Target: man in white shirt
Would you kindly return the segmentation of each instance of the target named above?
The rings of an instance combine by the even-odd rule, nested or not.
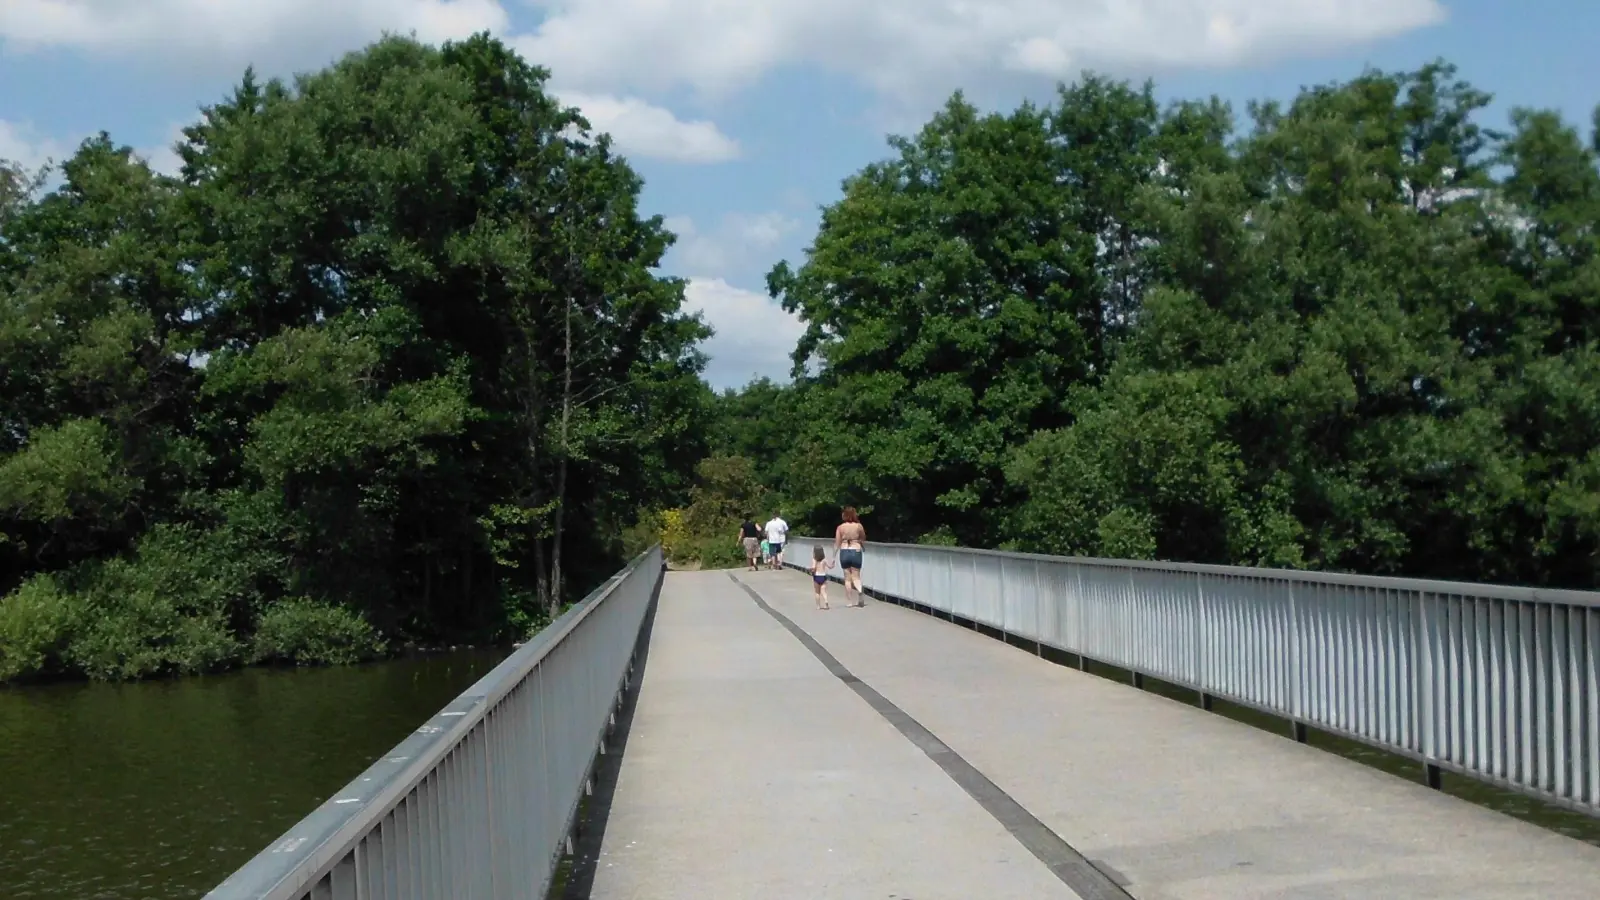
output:
[[[772,519],[767,522],[764,527],[772,556],[771,566],[773,570],[781,570],[783,563],[783,546],[790,526],[780,515],[775,513]]]

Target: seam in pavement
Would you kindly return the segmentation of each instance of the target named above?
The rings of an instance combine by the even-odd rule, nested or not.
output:
[[[757,591],[731,573],[727,576],[746,592],[758,606],[794,636],[828,671],[847,685],[933,761],[1066,886],[1084,900],[1135,900],[1128,892],[934,734],[846,668],[812,636],[766,602]]]

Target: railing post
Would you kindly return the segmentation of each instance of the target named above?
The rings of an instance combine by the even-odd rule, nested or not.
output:
[[[1006,579],[1005,557],[996,557],[994,569],[996,576],[995,584],[999,613],[998,617],[1002,634],[1007,638],[1008,644],[1011,633],[1009,629],[1011,624],[1007,609],[1005,585]]]
[[[1434,643],[1429,634],[1433,619],[1428,610],[1428,592],[1418,591],[1416,608],[1415,631],[1420,676],[1413,681],[1413,693],[1421,721],[1420,737],[1424,784],[1431,788],[1440,788],[1442,780],[1440,769],[1434,762],[1437,751],[1437,733],[1435,719],[1435,688],[1436,669],[1433,650]]]
[[[498,721],[485,718],[481,741],[484,778],[483,782],[486,824],[488,843],[487,851],[489,860],[488,879],[492,896],[498,896],[497,879],[499,872],[496,862],[497,850],[499,844],[496,814],[495,793],[495,756],[492,752],[491,728],[498,728]]]
[[[1213,698],[1207,690],[1208,684],[1206,680],[1209,671],[1206,656],[1209,643],[1206,639],[1207,614],[1206,593],[1204,587],[1204,575],[1196,571],[1195,577],[1197,602],[1193,632],[1194,647],[1192,655],[1192,663],[1191,678],[1198,687],[1198,703],[1203,710],[1211,711],[1213,707]]]
[[[1301,700],[1301,687],[1303,683],[1304,663],[1300,648],[1300,643],[1296,594],[1293,581],[1289,581],[1287,585],[1289,605],[1288,619],[1289,627],[1289,646],[1288,650],[1289,668],[1286,681],[1290,694],[1291,736],[1296,742],[1307,743],[1308,735]]]
[[[1086,651],[1087,637],[1084,624],[1084,612],[1086,601],[1083,585],[1083,566],[1073,563],[1073,568],[1077,585],[1077,592],[1074,598],[1074,608],[1076,621],[1077,653],[1078,668],[1082,671],[1086,671],[1086,665],[1087,655]]]
[[[1043,563],[1036,559],[1033,560],[1034,588],[1032,595],[1032,602],[1034,606],[1034,624],[1036,651],[1036,655],[1042,657],[1043,618],[1043,580],[1042,571]]]
[[[1142,610],[1139,592],[1133,569],[1129,567],[1127,574],[1129,590],[1128,601],[1123,610],[1125,626],[1121,629],[1122,635],[1122,652],[1132,675],[1131,682],[1137,688],[1142,689],[1144,676],[1138,667],[1143,663],[1138,654],[1141,643],[1138,639],[1142,617]]]

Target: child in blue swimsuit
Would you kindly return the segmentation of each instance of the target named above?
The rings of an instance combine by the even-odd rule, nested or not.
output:
[[[822,546],[816,545],[813,549],[813,562],[810,569],[814,584],[814,595],[816,599],[817,609],[822,610],[830,609],[826,593],[827,571],[832,568],[832,561],[827,559]]]

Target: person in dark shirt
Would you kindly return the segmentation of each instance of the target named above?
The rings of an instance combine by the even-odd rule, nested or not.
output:
[[[747,558],[747,562],[751,571],[757,571],[761,529],[753,520],[753,516],[748,514],[740,527],[740,538]]]

